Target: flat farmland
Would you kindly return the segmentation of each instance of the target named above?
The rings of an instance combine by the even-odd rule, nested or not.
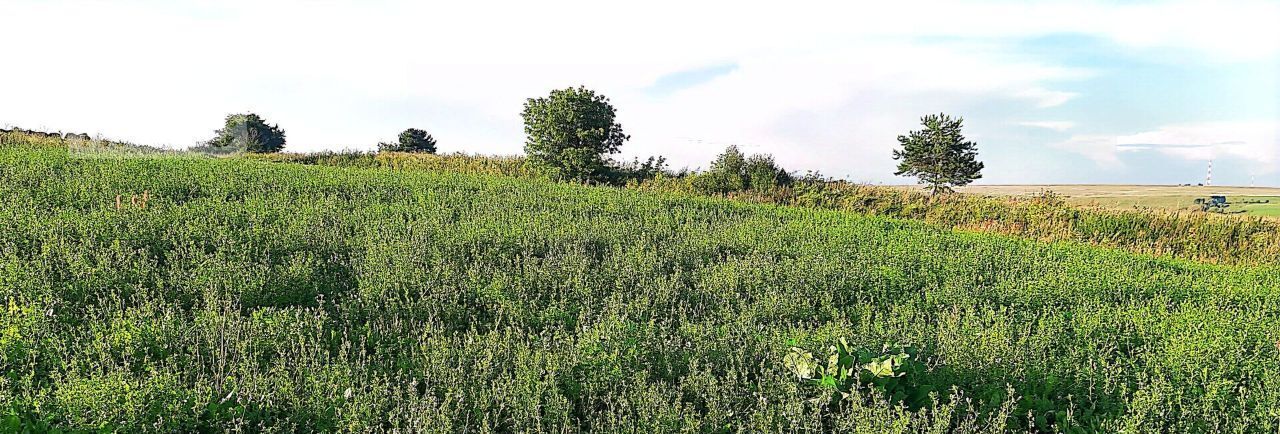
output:
[[[1060,195],[1069,203],[1077,205],[1094,206],[1111,209],[1124,209],[1143,208],[1167,210],[1191,210],[1196,208],[1194,199],[1211,195],[1226,195],[1230,204],[1227,212],[1255,216],[1280,217],[1280,188],[1267,187],[1198,186],[1131,185],[980,185],[960,188],[961,192],[972,194],[998,196],[1030,196],[1045,191],[1051,191]]]

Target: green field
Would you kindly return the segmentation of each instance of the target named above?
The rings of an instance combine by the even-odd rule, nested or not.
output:
[[[1227,214],[1264,217],[1280,217],[1280,188],[1258,187],[1153,186],[1131,185],[994,185],[986,186],[980,185],[961,188],[965,193],[1006,196],[1027,196],[1049,191],[1062,195],[1068,203],[1084,206],[1094,206],[1109,209],[1148,209],[1168,211],[1196,211],[1200,209],[1195,203],[1195,199],[1219,194],[1227,196],[1231,205],[1227,210]]]
[[[0,379],[0,431],[255,432],[1273,432],[1280,426],[1280,270],[1273,266],[1221,266],[1152,257],[1068,242],[1048,243],[853,213],[442,171],[343,168],[180,156],[78,156],[50,147],[10,145],[0,149]]]
[[[1161,210],[1195,211],[1199,209],[1194,201],[1199,196],[1099,196],[1071,198],[1067,202],[1079,205],[1092,206],[1114,209],[1124,209],[1145,208]],[[1280,216],[1280,196],[1228,196],[1229,206],[1223,211],[1228,214],[1237,214],[1249,216],[1268,217]]]
[[[1244,210],[1246,214],[1251,215],[1270,217],[1280,217],[1280,196],[1264,196],[1260,197],[1252,197],[1246,198],[1237,205]],[[1246,201],[1264,202],[1266,203],[1244,203]]]

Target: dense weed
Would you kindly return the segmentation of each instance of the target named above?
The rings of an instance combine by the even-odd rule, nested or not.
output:
[[[1151,210],[1112,210],[1068,205],[1051,193],[1029,198],[986,197],[971,195],[952,195],[932,196],[922,192],[890,187],[863,185],[839,181],[805,180],[790,186],[761,191],[732,192],[728,197],[755,202],[838,210],[924,221],[936,225],[960,230],[1004,234],[1050,241],[1073,241],[1124,249],[1132,252],[1223,264],[1280,264],[1280,220],[1256,217],[1228,216],[1196,212],[1167,212]],[[658,178],[631,186],[649,191],[700,193],[688,179]]]
[[[986,197],[971,195],[932,196],[920,191],[824,180],[819,177],[805,177],[793,183],[765,188],[756,187],[725,193],[702,186],[706,174],[673,174],[653,173],[641,179],[619,178],[629,188],[650,191],[726,197],[753,202],[848,211],[921,221],[958,230],[1005,234],[1048,241],[1073,241],[1124,249],[1132,252],[1222,264],[1280,264],[1280,220],[1256,217],[1228,216],[1196,212],[1169,212],[1150,210],[1113,210],[1068,205],[1051,193],[1029,198]],[[342,166],[376,167],[498,175],[542,179],[547,178],[519,157],[491,157],[456,154],[443,156],[396,153],[375,154],[335,153],[252,156],[264,160]]]
[[[222,432],[381,432],[1273,432],[1280,423],[1280,270],[1272,266],[1223,266],[1148,257],[1092,246],[953,231],[928,224],[817,208],[773,206],[669,193],[575,186],[530,179],[451,172],[365,168],[357,161],[344,169],[227,158],[75,158],[64,149],[12,144],[0,148],[0,410],[0,431]],[[116,198],[145,192],[147,207],[116,206]],[[796,353],[812,355],[813,373],[799,376]],[[818,363],[833,379],[815,382]]]

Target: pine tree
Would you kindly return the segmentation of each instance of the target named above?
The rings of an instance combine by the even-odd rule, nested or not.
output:
[[[927,115],[920,119],[924,129],[920,131],[912,131],[906,136],[897,136],[901,149],[894,151],[893,158],[900,161],[896,175],[917,177],[921,183],[927,185],[932,194],[950,192],[954,186],[964,186],[981,177],[984,164],[976,159],[977,154],[976,143],[966,140],[961,131],[963,118],[952,118],[945,114],[940,113],[936,115]]]

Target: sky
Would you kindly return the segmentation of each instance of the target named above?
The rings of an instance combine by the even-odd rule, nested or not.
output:
[[[228,113],[255,112],[287,131],[287,151],[371,149],[409,127],[425,128],[438,139],[441,152],[521,154],[524,140],[520,111],[525,99],[581,84],[609,97],[630,139],[616,159],[665,155],[673,167],[703,168],[728,145],[773,156],[787,169],[864,182],[900,184],[911,180],[894,177],[896,137],[918,128],[921,115],[942,112],[964,118],[966,136],[978,144],[985,184],[1133,183],[1171,184],[1204,182],[1209,160],[1213,161],[1215,185],[1280,185],[1280,1],[1151,2],[1147,1],[936,2],[556,1],[123,1],[0,0],[0,126],[87,133],[144,144],[187,148],[210,138]]]

